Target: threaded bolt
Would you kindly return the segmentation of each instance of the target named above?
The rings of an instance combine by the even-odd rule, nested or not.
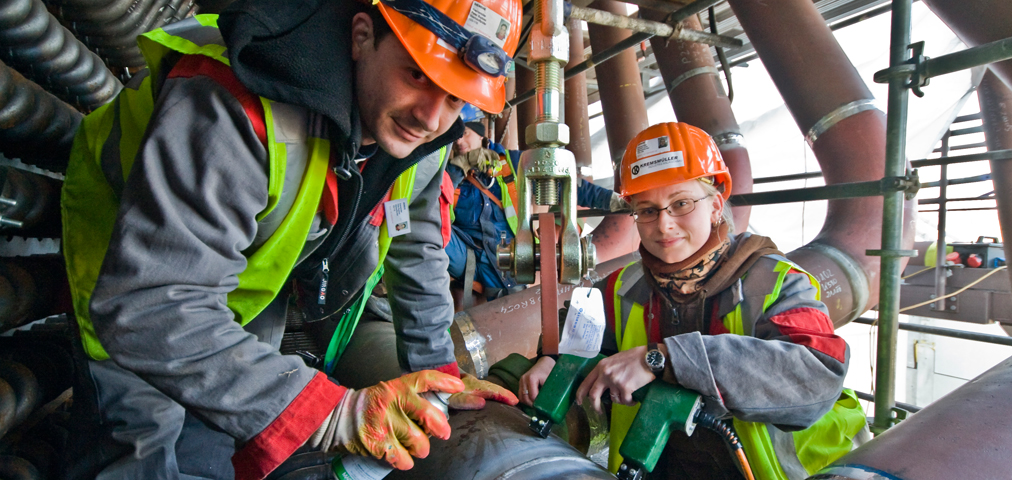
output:
[[[535,203],[539,205],[553,206],[558,204],[558,189],[555,179],[548,178],[550,179],[538,179],[533,182]]]

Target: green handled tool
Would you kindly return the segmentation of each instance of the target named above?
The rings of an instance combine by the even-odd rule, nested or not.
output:
[[[538,394],[534,404],[535,415],[531,419],[529,426],[536,433],[543,438],[547,438],[553,425],[564,421],[566,415],[574,401],[575,392],[584,379],[605,356],[599,355],[593,358],[587,358],[566,354],[562,354]]]
[[[624,460],[617,475],[620,480],[637,480],[643,476],[644,472],[652,472],[672,432],[680,431],[691,437],[696,426],[698,414],[703,406],[701,396],[697,393],[661,380],[656,380],[634,392],[633,398],[640,403],[640,407],[632,424],[620,448],[620,453]]]

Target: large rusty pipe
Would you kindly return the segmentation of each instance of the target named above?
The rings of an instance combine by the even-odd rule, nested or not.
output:
[[[735,194],[750,193],[753,189],[751,167],[748,152],[745,147],[738,123],[731,109],[730,101],[724,89],[709,47],[703,44],[655,37],[650,42],[671,103],[678,120],[701,128],[715,138],[733,178],[733,190]],[[751,206],[732,207],[737,231],[745,231],[748,225]],[[691,16],[682,22],[682,29],[702,30],[698,16]],[[640,10],[644,18],[661,21],[667,14],[651,10]]]
[[[592,165],[592,151],[587,99],[586,73],[581,73],[565,81],[564,93],[565,97],[565,121],[570,131],[570,141],[566,148],[574,154],[577,165],[581,167]],[[570,50],[569,63],[565,66],[567,70],[584,61],[584,43],[582,25],[583,21],[572,19],[566,24],[569,32]]]
[[[1012,37],[1012,3],[1007,0],[976,0],[972,1],[954,0],[924,0],[924,4],[935,13],[967,46],[975,46],[1006,38]],[[1008,86],[1012,86],[1012,59],[990,65],[991,70]]]
[[[915,414],[822,470],[817,478],[841,480],[873,479],[936,480],[959,478],[987,479],[1008,478],[1012,463],[1012,418],[1006,413],[1012,410],[1012,398],[1009,394],[1009,386],[1012,382],[1012,358],[1006,360]]]
[[[1001,81],[990,68],[985,74],[978,89],[978,97],[988,151],[1012,148],[1012,89]],[[998,210],[998,217],[1003,239],[1006,259],[1012,258],[1012,164],[1007,160],[990,162],[991,174]],[[1012,269],[1009,273],[1012,279]]]
[[[649,125],[636,52],[628,48],[609,61],[606,68],[595,68],[596,72],[611,160],[615,174],[615,189],[619,187],[618,166],[628,142]],[[609,260],[636,250],[640,239],[630,216],[606,216],[595,230],[593,242],[596,247],[599,261]],[[592,51],[601,52],[631,36],[631,31],[610,27],[588,24]],[[625,4],[611,0],[597,0],[590,6],[615,14],[626,15]]]
[[[529,149],[526,140],[526,136],[520,133],[525,131],[527,126],[534,123],[536,115],[536,107],[535,102],[524,102],[514,108],[517,120],[518,144],[521,150],[525,150]],[[516,91],[525,92],[534,88],[535,84],[534,72],[522,66],[516,66]]]
[[[539,335],[541,331],[541,317],[540,312],[541,286],[533,286],[523,291],[456,313],[450,331],[455,347],[455,356],[461,370],[482,378],[486,376],[491,365],[513,353],[518,353],[529,358],[536,355]],[[637,259],[638,251],[597,265],[593,280],[584,279],[580,286],[586,286]],[[560,284],[557,289],[559,304],[571,297],[573,286]]]
[[[872,95],[812,2],[807,0],[787,0],[774,4],[744,0],[728,0],[730,5],[786,103],[800,130],[804,133],[820,164],[827,185],[881,179],[885,170],[885,114],[872,106]],[[865,250],[879,248],[881,241],[883,201],[877,197],[828,201],[826,222],[816,238],[808,244],[790,253],[790,257],[816,276],[822,284],[823,298],[837,327],[844,324],[878,303],[879,259],[865,255]],[[907,201],[904,210],[905,223],[903,245],[907,249],[913,242],[914,202]]]

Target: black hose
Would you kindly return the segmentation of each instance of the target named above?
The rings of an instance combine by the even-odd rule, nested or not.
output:
[[[14,426],[14,422],[16,410],[17,400],[13,388],[4,380],[0,378],[0,440]]]
[[[747,478],[753,478],[750,466],[745,458],[742,445],[733,428],[725,422],[706,412],[699,410],[694,418],[697,424],[718,434],[727,444],[731,448],[738,460],[741,467]]]
[[[60,172],[65,171],[74,136],[82,118],[82,114],[43,89],[38,85],[25,79],[0,61],[0,153],[11,158],[19,158],[26,163],[35,165],[48,170]],[[39,117],[37,112],[47,112],[45,117]]]
[[[44,478],[38,470],[29,462],[23,458],[7,455],[0,455],[0,478],[7,480],[44,480]]]
[[[46,0],[52,10],[81,40],[89,48],[108,63],[111,67],[138,68],[144,66],[144,59],[136,43],[136,36],[188,17],[196,11],[196,5],[193,0],[107,0],[103,7],[94,7],[95,0]]]
[[[41,399],[39,383],[32,371],[22,364],[3,359],[0,363],[0,377],[12,387],[15,393],[16,403],[14,418],[11,427],[15,427],[24,421],[35,409]]]
[[[55,95],[83,112],[89,112],[111,100],[123,87],[97,56],[91,52],[49,13],[41,0],[8,0],[7,5],[0,10],[0,58],[7,64]]]

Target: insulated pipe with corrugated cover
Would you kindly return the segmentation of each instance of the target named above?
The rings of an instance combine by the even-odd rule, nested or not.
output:
[[[701,128],[714,138],[729,169],[733,180],[733,193],[738,194],[752,192],[752,177],[750,161],[739,126],[735,118],[708,45],[680,40],[652,37],[651,45],[671,103],[678,120]],[[732,207],[736,229],[741,232],[747,230],[751,206]],[[650,20],[662,21],[667,14],[652,10],[640,9],[641,17]],[[697,16],[691,16],[682,22],[682,28],[690,30],[703,30]]]
[[[873,97],[811,0],[786,0],[774,3],[749,0],[729,0],[729,4],[755,48],[796,122],[818,159],[826,184],[880,180],[885,172],[885,114],[872,105]],[[878,303],[879,258],[864,255],[867,249],[878,249],[881,243],[883,200],[880,196],[829,201],[824,227],[813,241],[787,255],[818,278],[822,287],[822,297],[837,327],[846,323]],[[907,200],[904,211],[905,222],[903,248],[909,248],[913,243],[915,203]]]
[[[990,68],[985,74],[978,89],[978,97],[988,151],[1012,149],[1012,88],[1003,83]],[[998,211],[998,218],[1001,231],[1006,259],[1012,258],[1012,164],[1010,160],[990,160],[991,175]],[[1012,278],[1012,269],[1008,273]]]
[[[924,4],[935,13],[967,46],[975,46],[1007,38],[1012,37],[1012,3],[1007,0],[924,0]],[[1008,86],[1012,88],[1012,59],[992,64],[988,67]]]
[[[525,290],[469,309],[456,314],[450,331],[455,347],[455,356],[461,370],[481,378],[486,377],[490,366],[515,352],[528,358],[536,355],[539,336],[541,331],[540,286],[533,286]],[[639,258],[638,251],[597,265],[594,279],[602,278]],[[567,300],[572,296],[573,285],[558,285],[559,302]],[[580,286],[591,286],[595,280],[584,279]]]
[[[74,136],[83,115],[62,101],[0,62],[0,153],[11,158],[19,158],[24,162],[46,169],[59,172],[65,171]]]
[[[59,238],[61,234],[60,209],[60,198],[61,182],[47,176],[7,166],[0,166],[0,234],[16,233],[23,236],[32,237]]]
[[[86,113],[110,101],[122,87],[120,83],[105,66],[97,55],[91,52],[49,13],[41,0],[7,0],[0,8],[0,57],[4,62],[58,97]]]
[[[910,480],[992,479],[1007,478],[1012,470],[1012,417],[1008,414],[1012,409],[1012,396],[1009,391],[1012,380],[1012,357],[1004,361],[945,396],[937,400],[824,469],[811,479],[842,480],[895,479]]]
[[[502,480],[578,480],[615,479],[612,475],[554,434],[545,439],[532,434],[527,426],[530,420],[519,409],[495,402],[488,402],[483,410],[467,411],[455,411],[450,415],[451,437],[448,441],[434,440],[428,457],[415,460],[414,468],[406,471],[393,470],[386,478],[390,480]]]
[[[0,360],[0,378],[14,391],[15,405],[13,415],[8,418],[0,419],[0,436],[21,423],[35,410],[41,399],[39,382],[35,375],[29,368],[22,364],[8,360]]]
[[[44,480],[43,475],[31,463],[24,459],[19,457],[8,455],[0,455],[0,478],[7,480]]]
[[[649,125],[636,51],[628,49],[609,60],[607,64],[595,68],[612,165],[615,172],[615,190],[619,188],[618,168],[628,142]],[[609,260],[636,250],[639,244],[639,236],[630,216],[611,215],[605,217],[593,232],[593,239],[599,262]],[[631,36],[631,31],[607,26],[588,24],[591,45],[594,52],[602,52]],[[626,15],[626,4],[610,0],[596,0],[591,7],[619,15]]]
[[[196,6],[193,0],[113,0],[105,2],[97,2],[93,0],[48,0],[47,3],[55,15],[59,18],[92,50],[114,67],[137,68],[144,66],[144,60],[136,44],[136,37],[143,33],[183,19],[196,11]]]

